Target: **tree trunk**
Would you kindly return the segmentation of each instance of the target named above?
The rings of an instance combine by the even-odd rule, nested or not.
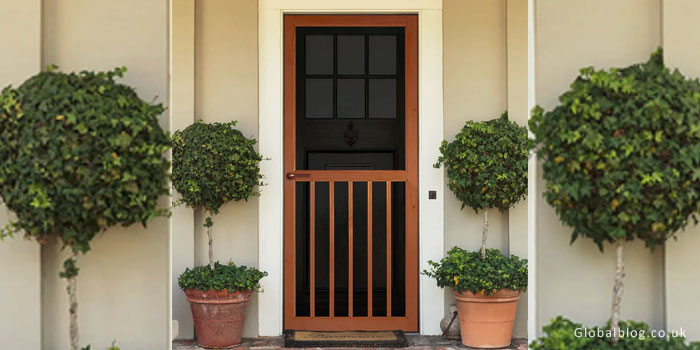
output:
[[[69,298],[70,327],[69,330],[70,336],[71,350],[79,350],[79,331],[77,315],[78,309],[78,304],[76,291],[77,283],[77,275],[74,275],[68,278],[68,283],[67,290]],[[77,254],[73,251],[72,259],[77,260]]]
[[[488,209],[484,209],[484,215],[483,230],[482,235],[481,254],[482,260],[486,260],[486,244],[488,233]]]
[[[208,254],[209,262],[210,269],[213,271],[215,267],[214,265],[213,248],[213,242],[212,225],[208,225],[207,228],[208,240],[209,250]]]
[[[620,330],[619,326],[620,318],[620,306],[623,293],[623,278],[625,277],[624,268],[624,249],[625,239],[623,238],[616,241],[616,268],[613,292],[611,328],[613,332],[613,342],[617,343],[620,336]]]

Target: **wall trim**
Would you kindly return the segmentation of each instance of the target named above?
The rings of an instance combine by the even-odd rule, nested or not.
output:
[[[536,211],[539,195],[537,183],[538,177],[538,165],[535,155],[531,154],[528,165],[528,226],[528,258],[529,262],[528,287],[528,339],[534,339],[538,336],[537,323],[537,254],[537,211]],[[536,31],[535,23],[536,15],[535,0],[528,0],[528,39],[527,76],[528,86],[527,101],[528,111],[532,110],[536,103],[535,67],[536,35]],[[528,113],[528,120],[530,116]]]
[[[279,336],[283,329],[283,113],[283,16],[287,13],[414,13],[419,15],[419,261],[418,271],[426,269],[428,260],[439,260],[444,254],[444,213],[442,200],[428,200],[428,190],[437,190],[439,196],[443,194],[443,171],[430,166],[439,155],[439,146],[443,138],[442,33],[442,0],[410,0],[404,1],[380,0],[336,0],[332,1],[310,0],[260,0],[258,4],[259,144],[259,151],[271,160],[261,162],[261,169],[267,184],[264,195],[259,198],[259,267],[270,275],[261,281],[265,292],[259,294],[259,335],[264,336]],[[431,279],[421,275],[419,279],[419,326],[421,334],[431,335],[440,334],[439,323],[443,316],[444,293]]]
[[[355,11],[359,13],[370,13],[377,10],[400,11],[439,10],[442,10],[442,0],[403,0],[399,1],[393,0],[334,0],[330,1],[326,0],[258,0],[258,10],[280,10],[285,12],[298,10],[309,11],[326,11],[330,12],[347,11]]]

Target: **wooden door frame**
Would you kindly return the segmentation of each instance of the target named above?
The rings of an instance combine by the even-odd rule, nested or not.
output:
[[[406,193],[405,316],[399,317],[335,317],[331,323],[328,317],[296,317],[294,292],[296,282],[294,263],[296,254],[294,241],[286,236],[295,231],[294,215],[296,180],[286,178],[284,182],[284,282],[283,301],[284,329],[331,330],[345,330],[354,329],[358,319],[362,319],[362,324],[368,329],[401,329],[407,331],[418,331],[418,281],[419,277],[418,248],[418,61],[418,15],[339,15],[285,15],[283,24],[284,50],[284,172],[313,175],[317,181],[332,181],[335,177],[322,171],[304,170],[297,170],[295,158],[296,134],[296,27],[403,27],[405,31],[405,85],[405,171],[345,171],[361,178],[392,180],[405,182]]]

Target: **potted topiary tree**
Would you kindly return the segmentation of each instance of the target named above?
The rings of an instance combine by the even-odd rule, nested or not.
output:
[[[457,302],[463,344],[471,347],[490,348],[501,348],[510,345],[517,303],[521,291],[527,290],[527,260],[513,255],[506,257],[498,249],[486,249],[488,230],[488,208],[497,208],[502,212],[509,209],[525,196],[527,189],[527,173],[528,149],[527,130],[508,120],[506,112],[500,118],[484,122],[468,121],[452,143],[444,140],[440,148],[441,155],[434,167],[443,165],[447,171],[448,187],[462,203],[462,208],[469,206],[477,212],[483,211],[484,217],[481,248],[479,252],[468,252],[455,246],[439,263],[428,261],[432,268],[424,273],[436,279],[439,287],[451,287]]]
[[[187,269],[178,279],[179,286],[185,293],[190,304],[199,345],[208,348],[228,348],[240,344],[245,317],[246,305],[253,291],[260,289],[259,281],[268,274],[254,268],[214,262],[213,245],[212,218],[226,202],[244,200],[259,195],[258,187],[262,178],[258,164],[263,158],[254,150],[255,140],[246,138],[240,131],[234,128],[236,122],[206,124],[200,121],[173,135],[173,185],[182,197],[177,201],[195,209],[202,209],[206,216],[204,226],[207,232],[209,247],[209,265]]]
[[[4,203],[17,217],[6,227],[0,236],[23,232],[25,236],[42,244],[55,237],[72,254],[65,262],[60,277],[67,279],[70,308],[70,342],[72,350],[80,348],[77,315],[78,304],[76,293],[78,272],[77,261],[79,255],[90,251],[90,242],[98,233],[116,225],[127,226],[138,222],[144,225],[155,216],[168,214],[168,209],[158,209],[158,199],[168,194],[168,170],[170,165],[164,154],[169,147],[169,139],[158,123],[158,117],[164,112],[163,106],[150,104],[140,99],[132,88],[116,82],[115,77],[122,77],[126,69],[121,68],[106,72],[61,73],[51,68],[30,78],[17,88],[6,87],[0,95],[0,193]]]
[[[700,82],[687,79],[677,71],[672,72],[665,68],[660,50],[653,54],[648,62],[620,69],[598,70],[583,68],[569,90],[560,97],[560,105],[548,112],[539,107],[534,108],[530,125],[546,185],[544,196],[564,224],[573,228],[571,243],[581,236],[592,239],[602,252],[605,243],[614,244],[616,252],[616,269],[613,289],[611,327],[615,343],[619,338],[620,305],[623,289],[625,242],[640,238],[652,250],[685,226],[699,210],[700,174]]]

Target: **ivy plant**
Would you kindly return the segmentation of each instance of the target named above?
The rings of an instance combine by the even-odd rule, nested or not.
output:
[[[258,290],[261,288],[259,281],[265,276],[267,276],[267,272],[262,272],[255,268],[243,266],[237,266],[231,262],[225,265],[216,262],[213,270],[206,266],[202,266],[191,269],[187,268],[185,272],[178,277],[178,286],[183,290],[199,290],[206,291],[210,290],[221,291],[225,290],[229,292]]]
[[[262,177],[259,166],[262,157],[255,149],[256,140],[244,136],[239,130],[235,129],[236,121],[224,123],[204,123],[199,121],[173,134],[173,186],[182,197],[177,201],[190,207],[203,209],[207,215],[204,225],[207,229],[209,244],[209,268],[215,270],[213,255],[212,217],[218,213],[222,205],[230,201],[248,200],[252,196],[258,196]]]
[[[125,67],[105,72],[62,73],[51,67],[46,71],[35,75],[17,87],[7,86],[0,94],[0,194],[3,202],[15,215],[16,219],[1,231],[0,237],[22,232],[25,236],[42,243],[55,236],[73,254],[65,262],[60,277],[67,279],[71,308],[71,345],[73,350],[78,350],[76,280],[79,270],[76,264],[76,255],[90,251],[90,242],[98,233],[116,225],[126,226],[137,223],[144,225],[155,216],[166,215],[169,210],[158,207],[158,200],[168,193],[168,170],[170,165],[164,154],[169,148],[169,136],[159,127],[158,119],[164,110],[162,105],[149,103],[139,98],[133,88],[115,81],[125,73]]]
[[[527,129],[509,121],[507,111],[499,118],[483,122],[468,121],[452,142],[443,141],[440,150],[441,155],[434,167],[445,166],[448,180],[448,187],[462,204],[462,208],[468,206],[476,212],[483,210],[484,218],[481,253],[484,260],[486,256],[486,240],[488,233],[488,208],[496,208],[503,213],[526,196],[527,189],[528,151]]]
[[[691,217],[696,223],[700,200],[700,82],[686,78],[679,72],[669,70],[663,63],[662,52],[658,49],[647,62],[620,68],[597,70],[591,67],[581,69],[579,75],[559,100],[560,104],[548,112],[537,106],[533,111],[529,126],[534,136],[532,143],[542,164],[543,175],[546,185],[543,195],[564,224],[573,228],[571,242],[582,236],[591,239],[602,252],[605,242],[616,244],[617,264],[614,291],[612,325],[617,329],[622,290],[624,242],[641,238],[650,249],[658,246],[685,226]]]
[[[501,289],[527,291],[528,275],[527,259],[522,259],[514,255],[508,257],[504,255],[497,249],[488,249],[486,259],[482,261],[480,252],[470,252],[454,246],[440,262],[429,261],[430,269],[422,273],[437,280],[437,286],[443,288],[448,287],[458,292],[469,291],[473,293],[480,293],[486,295],[490,295]]]

